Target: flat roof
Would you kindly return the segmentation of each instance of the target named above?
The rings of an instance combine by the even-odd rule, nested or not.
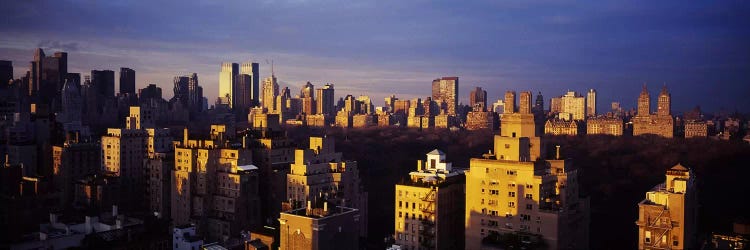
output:
[[[238,166],[238,169],[245,171],[252,170],[256,170],[260,169],[256,166],[251,164],[249,165],[242,165]]]

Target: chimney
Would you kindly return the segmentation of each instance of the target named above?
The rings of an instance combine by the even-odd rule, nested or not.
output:
[[[186,147],[188,142],[188,131],[187,127],[185,127],[183,133],[183,147]]]
[[[559,160],[560,158],[560,145],[556,145],[556,159]]]
[[[323,208],[324,214],[327,214],[328,212],[328,207],[327,202],[324,202],[324,206]]]

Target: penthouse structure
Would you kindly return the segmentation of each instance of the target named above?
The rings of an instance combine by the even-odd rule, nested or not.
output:
[[[463,248],[464,221],[465,177],[462,170],[452,169],[452,164],[446,161],[446,154],[436,149],[426,154],[426,161],[420,159],[417,163],[417,171],[410,172],[409,179],[395,185],[395,210],[394,235],[395,243],[405,249],[458,249]]]

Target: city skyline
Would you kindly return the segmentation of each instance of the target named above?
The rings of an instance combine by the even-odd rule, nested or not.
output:
[[[308,81],[318,86],[328,83],[336,84],[336,99],[347,94],[370,96],[379,107],[384,97],[394,94],[405,99],[430,96],[426,88],[435,77],[460,76],[460,103],[468,104],[468,92],[477,86],[487,90],[489,101],[498,100],[507,89],[539,91],[548,98],[564,93],[568,89],[582,93],[591,88],[598,91],[598,109],[605,111],[613,100],[633,109],[644,81],[653,94],[666,83],[674,96],[674,111],[684,112],[699,104],[704,111],[745,111],[750,104],[741,94],[747,93],[750,63],[745,56],[750,49],[742,45],[750,42],[749,19],[745,14],[750,6],[743,2],[680,3],[666,2],[642,4],[604,3],[582,6],[566,2],[480,3],[364,3],[344,5],[333,2],[268,2],[216,4],[208,3],[187,3],[157,8],[147,3],[98,3],[93,5],[74,1],[61,3],[10,2],[0,33],[0,53],[13,62],[15,78],[27,69],[34,48],[41,47],[50,53],[59,50],[69,52],[70,72],[86,73],[93,69],[117,70],[123,66],[137,71],[136,89],[153,83],[168,90],[174,76],[198,72],[210,103],[217,97],[220,65],[223,61],[254,61],[260,63],[261,79],[270,76],[270,60],[275,61],[275,71],[281,86],[288,86],[294,91]],[[158,11],[165,8],[184,13],[200,8],[202,18],[162,15]],[[111,18],[118,16],[139,16],[138,20]],[[716,96],[709,103],[703,95]],[[217,18],[235,15],[236,19]],[[177,18],[168,22],[161,18]]]

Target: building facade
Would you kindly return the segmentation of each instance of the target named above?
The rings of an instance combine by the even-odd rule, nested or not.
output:
[[[649,134],[657,135],[668,138],[672,138],[674,134],[674,120],[671,114],[671,96],[667,90],[666,86],[662,88],[658,98],[657,111],[654,115],[650,113],[650,97],[645,85],[644,85],[638,100],[638,113],[631,119],[633,126],[633,135],[635,136]]]
[[[623,136],[623,120],[618,117],[591,117],[586,122],[586,131],[588,135],[600,134],[618,136]]]

